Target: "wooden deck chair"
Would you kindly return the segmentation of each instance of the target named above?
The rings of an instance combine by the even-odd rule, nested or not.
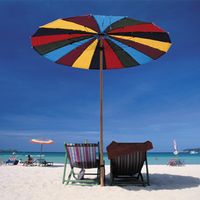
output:
[[[127,183],[134,184],[142,184],[143,186],[150,185],[147,158],[147,150],[152,149],[153,147],[151,142],[148,141],[144,143],[122,143],[112,142],[107,148],[108,153],[108,157],[110,160],[110,185],[117,184],[129,184]],[[141,172],[144,164],[145,162],[146,168],[146,179],[145,181]]]
[[[90,185],[99,184],[100,167],[99,166],[99,143],[95,144],[94,143],[74,144],[66,144],[65,142],[64,146],[66,151],[64,168],[63,179],[63,184],[66,183],[66,184],[73,183],[78,183],[81,185]],[[67,160],[69,161],[70,167],[71,169],[67,179],[65,178],[66,176],[66,172]],[[87,169],[91,169],[93,168],[97,168],[97,172],[95,173],[90,173],[86,172]],[[96,179],[91,179],[84,177],[88,175],[96,175]],[[75,173],[75,168],[79,168],[80,172],[79,173]]]

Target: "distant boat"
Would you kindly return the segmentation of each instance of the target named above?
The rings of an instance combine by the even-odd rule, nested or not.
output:
[[[192,150],[188,153],[193,154],[198,154],[198,152],[194,150]]]
[[[178,155],[179,151],[178,153],[176,141],[174,138],[173,142],[173,146],[174,150],[173,153],[174,155]]]
[[[177,147],[176,141],[174,138],[173,143],[173,150],[174,148],[173,154],[177,157],[173,157],[175,158],[169,160],[167,164],[167,165],[172,166],[183,166],[184,165],[184,161],[180,160],[177,155],[179,154]]]

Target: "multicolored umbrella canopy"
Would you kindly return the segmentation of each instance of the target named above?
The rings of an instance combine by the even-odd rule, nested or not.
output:
[[[168,33],[154,24],[133,19],[123,16],[110,16],[89,15],[85,16],[81,16],[59,19],[51,22],[40,27],[32,37],[32,46],[39,54],[54,62],[75,68],[90,69],[100,69],[100,51],[103,47],[103,69],[114,69],[131,67],[147,63],[158,58],[167,52],[171,45],[171,42]],[[100,41],[102,41],[102,48],[100,42]]]
[[[90,69],[100,69],[100,174],[100,179],[101,185],[104,185],[104,179],[103,142],[103,70],[110,69],[118,69],[132,67],[147,63],[158,58],[167,52],[171,46],[171,42],[168,33],[154,24],[149,22],[144,22],[123,16],[112,16],[91,15],[81,16],[59,19],[51,22],[40,27],[32,37],[32,47],[41,55],[55,63],[73,67],[73,68]]]

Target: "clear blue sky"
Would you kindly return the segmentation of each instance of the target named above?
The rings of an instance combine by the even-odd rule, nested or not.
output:
[[[99,141],[99,72],[71,68],[53,63],[36,53],[31,47],[30,38],[40,26],[58,18],[89,14],[127,16],[144,21],[152,22],[169,32],[173,44],[169,52],[157,60],[139,67],[119,70],[104,71],[104,148],[113,140],[128,142],[142,142],[150,139],[154,145],[154,151],[172,151],[172,140],[176,139],[179,149],[194,147],[200,147],[200,22],[200,1],[160,0],[151,1],[119,0],[105,0],[87,1],[80,0],[66,1],[12,0],[0,0],[1,33],[0,46],[0,149],[16,148],[17,150],[34,151],[39,150],[39,146],[28,142],[32,138],[49,138],[55,141],[54,145],[45,146],[45,151],[63,151],[63,142],[82,142],[86,139],[92,142]]]

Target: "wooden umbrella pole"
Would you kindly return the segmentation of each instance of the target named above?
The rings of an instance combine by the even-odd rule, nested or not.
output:
[[[105,185],[104,181],[105,173],[104,163],[103,154],[103,47],[102,40],[100,37],[100,182],[101,186],[104,186]]]
[[[40,160],[42,156],[43,144],[41,144],[40,155]]]

